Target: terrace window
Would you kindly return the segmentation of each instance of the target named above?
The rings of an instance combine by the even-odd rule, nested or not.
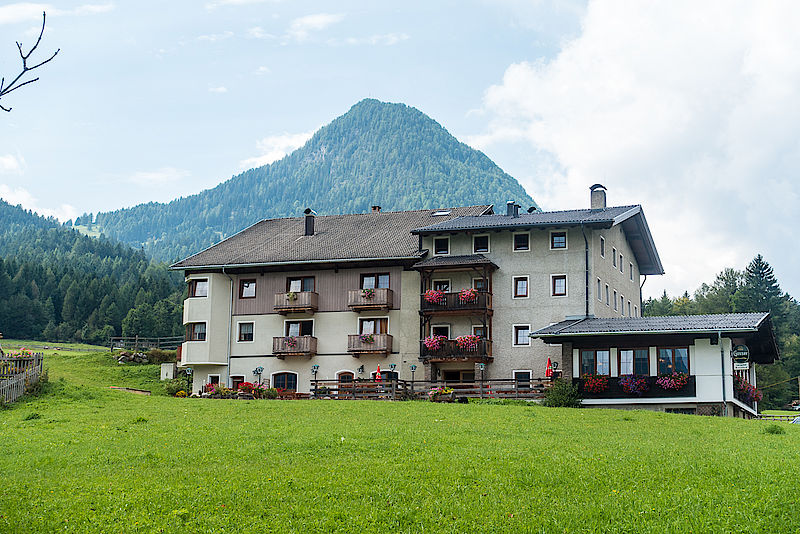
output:
[[[441,237],[437,238],[434,238],[434,255],[449,255],[449,241],[450,241],[448,237]]]
[[[658,348],[658,375],[668,375],[674,372],[681,373],[689,373],[689,354],[688,347],[678,347],[674,348]]]
[[[550,249],[567,249],[567,232],[552,232],[550,235]]]
[[[431,336],[443,336],[448,339],[450,339],[450,325],[433,325],[431,328]]]
[[[256,279],[246,279],[244,280],[240,280],[239,291],[239,299],[256,298]]]
[[[530,251],[530,237],[529,233],[519,233],[513,235],[513,251]]]
[[[521,389],[525,389],[530,388],[531,378],[531,371],[514,371],[513,374],[516,388]]]
[[[567,296],[567,275],[552,275],[551,280],[551,291],[552,296]]]
[[[514,277],[513,280],[514,287],[513,290],[513,298],[526,298],[529,296],[528,287],[528,276],[523,276],[521,277]]]
[[[649,376],[649,349],[643,348],[641,349],[623,349],[619,350],[619,375],[625,375],[631,374]]]
[[[514,334],[513,345],[516,346],[529,346],[531,342],[529,337],[530,331],[530,325],[527,324],[523,325],[513,325],[513,336]]]
[[[208,295],[209,284],[208,279],[193,279],[189,281],[188,292],[188,297],[207,297]]]
[[[450,280],[432,280],[432,287],[434,290],[448,292],[450,291]]]
[[[360,327],[359,328],[359,334],[386,334],[388,331],[388,318],[371,318],[367,319],[363,318],[359,320]]]
[[[206,341],[206,322],[199,322],[197,323],[188,323],[186,327],[186,341]]]
[[[390,277],[389,273],[380,273],[376,274],[361,274],[361,289],[389,288],[389,283]]]
[[[287,278],[287,292],[292,292],[296,293],[301,292],[311,292],[315,291],[315,277],[312,276],[308,277],[295,277]]]
[[[484,326],[472,326],[472,334],[484,339],[488,338],[488,328]]]
[[[290,372],[283,372],[281,373],[276,373],[272,375],[272,387],[279,389],[296,391],[297,387],[297,374]]]
[[[610,351],[606,349],[604,350],[581,350],[581,375],[593,374],[602,375],[610,375]]]
[[[254,339],[254,322],[244,322],[238,324],[238,342],[252,342]]]
[[[475,278],[477,279],[473,279],[473,288],[477,290],[478,291],[487,291],[487,280],[483,278]]]
[[[301,320],[299,321],[285,321],[285,335],[294,337],[299,336],[313,336],[313,330],[314,320]]]
[[[473,236],[473,253],[488,253],[490,249],[489,244],[489,235],[482,235],[480,236]]]

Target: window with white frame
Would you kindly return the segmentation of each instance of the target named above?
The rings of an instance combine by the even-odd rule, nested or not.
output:
[[[610,305],[609,290],[609,285],[607,284],[605,284],[605,303],[608,307]]]
[[[612,248],[612,265],[615,267],[617,267],[617,252],[616,248]]]
[[[624,261],[623,254],[619,254],[619,269],[620,273],[624,273]]]
[[[632,262],[629,262],[630,274],[630,281],[634,281],[634,266]]]
[[[437,237],[433,239],[434,243],[434,255],[449,255],[449,247],[450,241],[449,237]]]
[[[602,258],[605,258],[605,238],[601,236],[600,239],[600,254]]]
[[[531,384],[532,371],[528,370],[514,370],[513,375],[516,389],[526,389],[530,388]]]
[[[293,372],[281,372],[272,374],[272,387],[278,389],[293,391],[297,390],[297,374]]]
[[[597,277],[597,288],[596,292],[597,296],[597,299],[602,302],[602,286],[601,279]]]
[[[517,252],[530,250],[530,233],[514,233],[513,236],[513,251]]]
[[[441,279],[437,280],[432,280],[432,289],[439,291],[449,292],[450,290],[451,284],[449,279]]]
[[[563,249],[567,249],[567,232],[563,231],[556,232],[550,232],[550,250]]]
[[[520,324],[518,325],[513,325],[513,346],[530,346],[530,324]]]
[[[618,311],[618,294],[616,290],[614,290],[613,293],[613,309],[616,311]]]
[[[440,324],[438,325],[431,325],[431,336],[443,336],[450,340],[450,324]]]
[[[624,295],[620,295],[620,311],[623,316],[625,315],[625,300]]]
[[[581,350],[580,371],[581,376],[588,375],[610,375],[610,351],[606,349],[604,350]]]
[[[238,342],[252,342],[254,339],[254,322],[242,322],[238,324]]]
[[[473,253],[489,253],[490,249],[489,235],[474,235],[473,238]]]
[[[631,302],[629,299],[627,303],[628,309],[628,315],[629,317],[632,316],[631,313]]]

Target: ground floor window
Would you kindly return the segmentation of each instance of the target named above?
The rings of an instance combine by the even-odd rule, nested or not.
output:
[[[475,379],[475,374],[474,370],[442,370],[442,379],[447,382],[473,382]]]
[[[247,322],[245,323],[239,323],[238,342],[249,342],[253,341],[254,337],[254,322]]]
[[[385,371],[381,370],[381,381],[387,381],[398,380],[399,376],[397,372],[391,371]],[[371,372],[371,379],[376,381],[377,375],[377,371]]]
[[[349,384],[353,382],[354,380],[354,373],[352,372],[347,371],[343,372],[338,373],[338,382],[341,384]]]
[[[688,347],[678,347],[674,348],[658,348],[658,375],[668,375],[674,373],[689,373],[689,354]]]
[[[619,349],[619,375],[627,375],[632,374],[649,376],[649,349],[643,348],[641,349]]]
[[[285,372],[283,373],[277,373],[272,376],[272,387],[274,388],[286,390],[293,390],[293,391],[297,389],[297,373]]]
[[[238,390],[240,385],[245,381],[244,376],[240,375],[238,376],[231,376],[231,380],[233,390]]]
[[[220,376],[218,375],[209,375],[208,378],[208,383],[211,384],[219,384],[220,382]]]
[[[530,388],[531,378],[531,371],[514,371],[514,376],[515,384],[517,388],[525,389]]]
[[[581,375],[593,374],[604,375],[610,375],[610,351],[606,349],[602,350],[581,350]]]

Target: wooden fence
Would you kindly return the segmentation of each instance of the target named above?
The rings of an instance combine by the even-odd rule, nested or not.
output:
[[[383,381],[367,380],[358,380],[351,382],[342,382],[334,380],[324,380],[312,381],[312,397],[345,400],[367,399],[376,400],[407,400],[428,398],[428,394],[434,387],[448,387],[453,389],[456,397],[476,398],[515,399],[537,400],[542,398],[546,389],[551,385],[552,381],[547,378],[536,378],[524,381],[519,381],[512,379],[489,379],[481,381],[465,382],[390,380]]]
[[[793,415],[781,415],[761,414],[757,415],[759,420],[775,421],[781,421],[790,422],[799,417],[800,417],[800,413]]]
[[[113,337],[109,338],[109,346],[111,350],[118,349],[130,350],[149,349],[176,350],[184,342],[184,336],[176,336],[152,338],[135,336],[127,337]]]
[[[25,388],[38,382],[43,369],[43,354],[39,353],[30,358],[0,358],[0,398],[5,402],[10,403],[15,401],[25,393]]]

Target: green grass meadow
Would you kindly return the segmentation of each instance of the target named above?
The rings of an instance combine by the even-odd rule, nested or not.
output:
[[[357,401],[234,401],[164,397],[157,366],[120,366],[107,353],[49,352],[47,361],[51,386],[48,394],[22,401],[0,413],[0,532],[326,532],[458,533],[613,532],[797,532],[800,527],[800,425],[780,424],[782,435],[764,432],[773,423],[634,411],[544,408],[538,406]],[[155,393],[149,397],[107,389],[111,385],[148,389]]]

